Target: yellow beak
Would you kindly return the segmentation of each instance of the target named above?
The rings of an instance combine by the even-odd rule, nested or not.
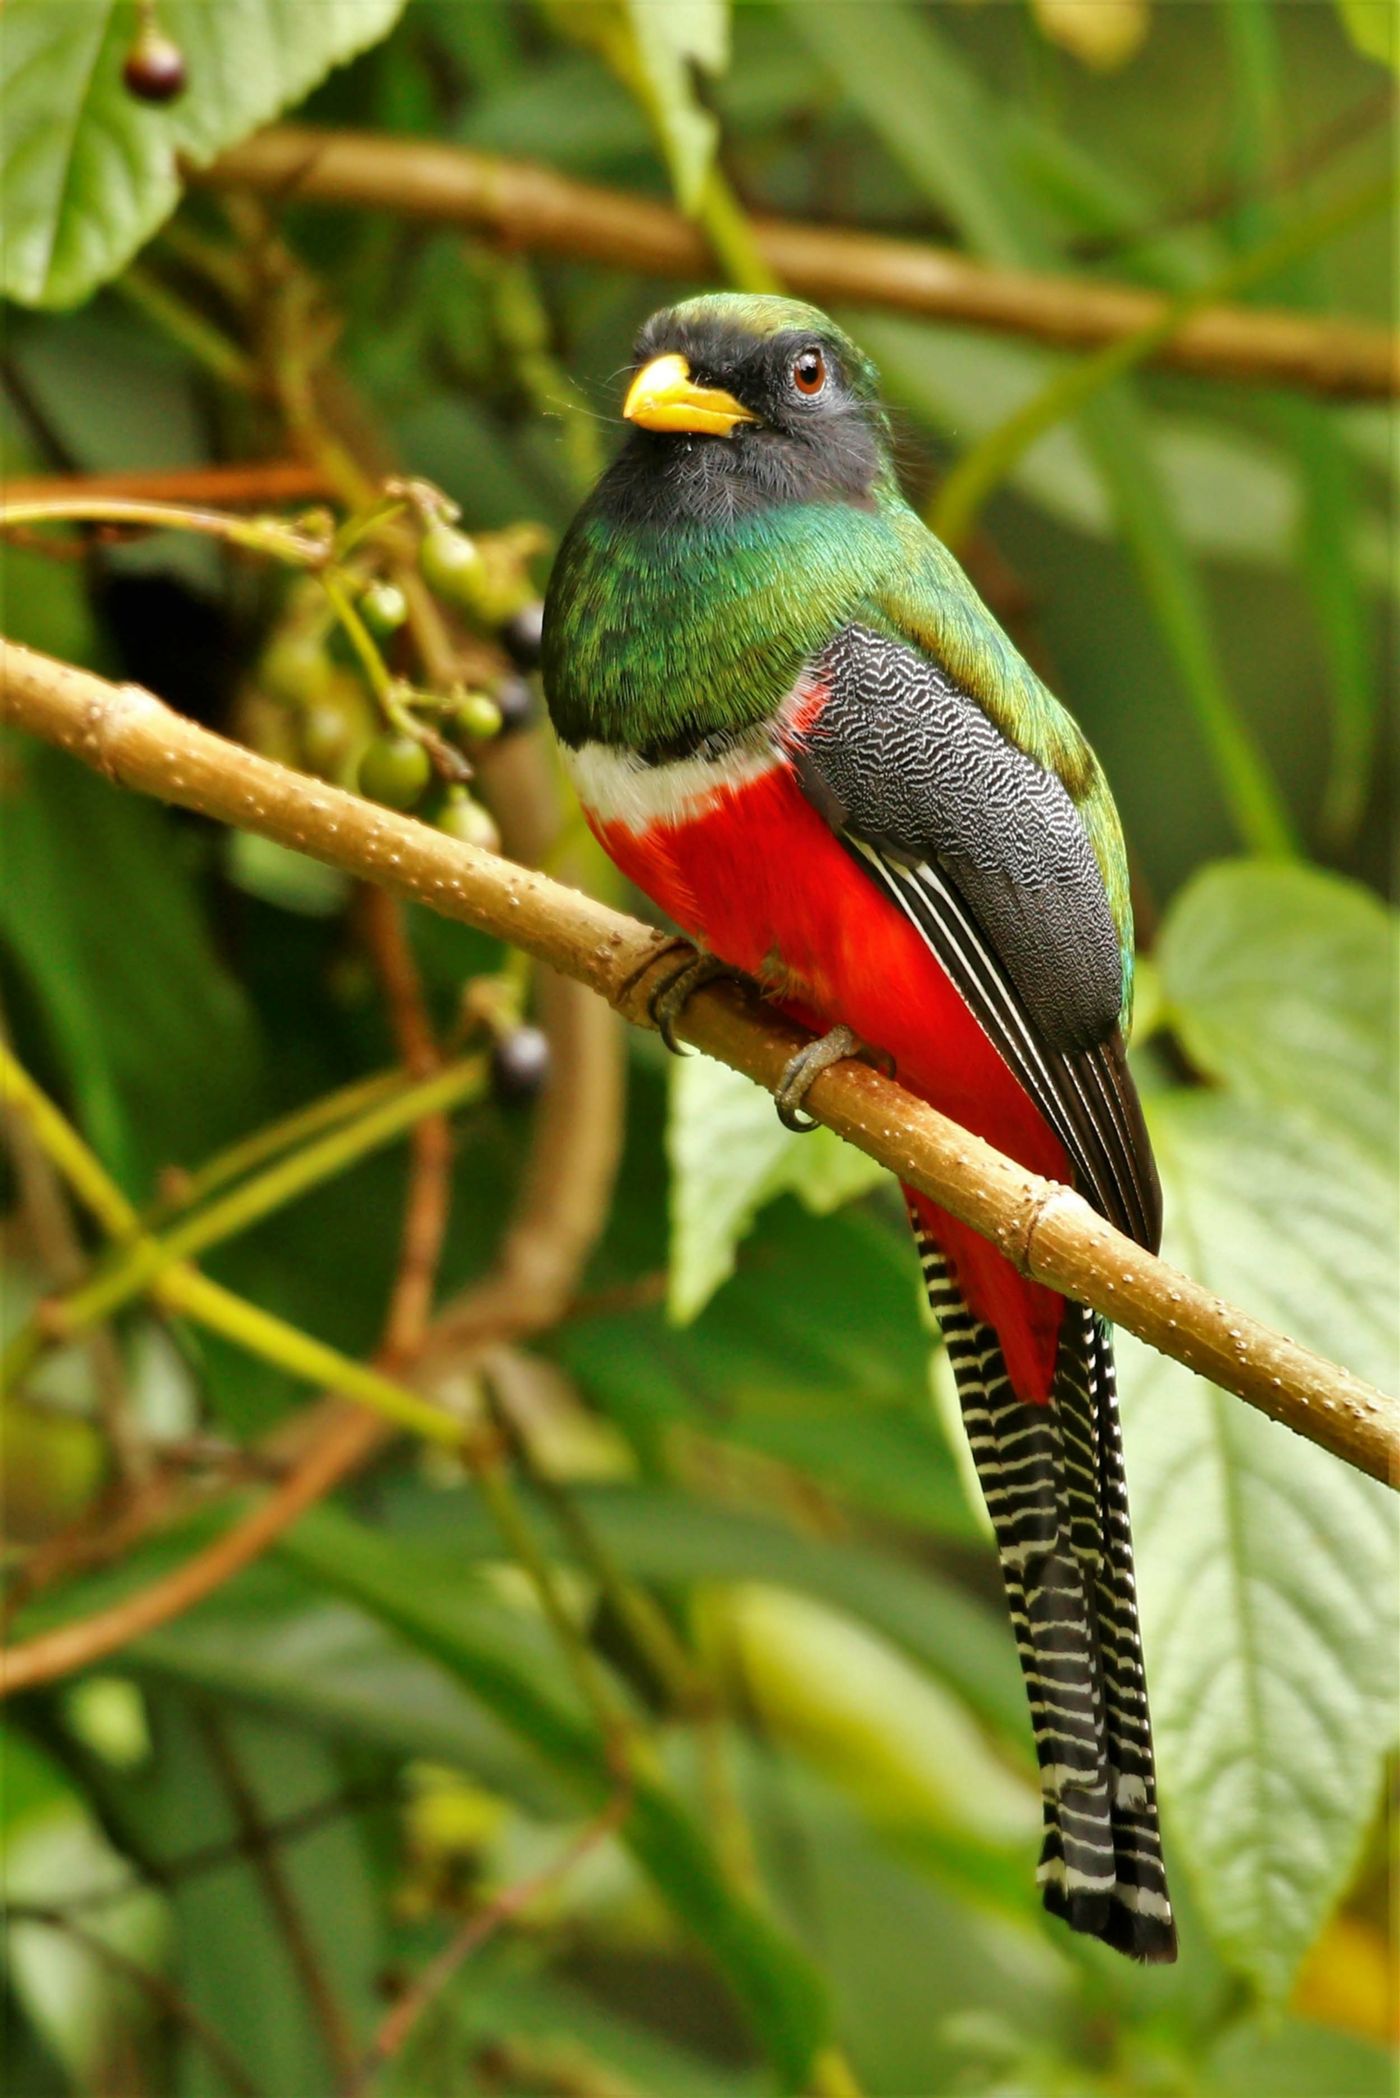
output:
[[[623,417],[653,431],[731,435],[737,425],[760,420],[725,391],[694,385],[686,359],[676,352],[653,358],[633,379],[623,406]]]

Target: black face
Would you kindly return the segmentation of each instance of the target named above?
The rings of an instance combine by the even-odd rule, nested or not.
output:
[[[599,493],[634,519],[648,515],[717,522],[785,502],[851,502],[868,507],[883,458],[884,418],[867,371],[854,362],[843,339],[800,327],[760,336],[743,329],[668,311],[653,316],[636,340],[633,370],[671,352],[684,356],[695,385],[725,392],[757,418],[726,435],[635,428]]]

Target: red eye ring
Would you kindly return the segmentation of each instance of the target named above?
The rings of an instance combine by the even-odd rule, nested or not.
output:
[[[792,382],[799,393],[810,399],[821,393],[826,384],[827,372],[824,358],[819,348],[811,347],[800,353],[793,363],[791,369]]]

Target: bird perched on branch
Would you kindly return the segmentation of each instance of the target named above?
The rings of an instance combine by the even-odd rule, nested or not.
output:
[[[1033,1171],[1074,1184],[1116,1226],[1154,1250],[1161,1230],[1159,1184],[1123,1045],[1131,998],[1132,934],[1123,840],[1106,780],[1084,737],[1003,634],[952,557],[900,496],[873,365],[824,314],[786,298],[723,294],[694,299],[656,315],[641,332],[623,412],[632,430],[564,540],[547,597],[543,665],[551,714],[590,824],[613,859],[700,947],[653,1007],[664,1034],[699,981],[725,966],[757,978],[772,1001],[821,1036],[788,1067],[778,1109],[795,1127],[815,1072],[863,1048],[892,1057],[902,1084]],[[1020,1275],[994,1247],[918,1192],[905,1190],[930,1298],[943,1332],[1001,1560],[1039,1754],[1046,1832],[1038,1871],[1046,1906],[1074,1927],[1144,1961],[1171,1960],[1177,1944],[1161,1854],[1110,1335],[1095,1313]]]

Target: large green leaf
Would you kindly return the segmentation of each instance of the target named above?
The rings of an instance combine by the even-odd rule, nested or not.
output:
[[[1190,1057],[1203,1073],[1248,1097],[1311,1116],[1385,1154],[1394,1148],[1396,1106],[1394,1044],[1391,1026],[1395,921],[1368,890],[1315,868],[1226,861],[1201,870],[1175,901],[1156,951],[1167,1014]]]
[[[83,5],[55,5],[52,0],[8,0],[0,24],[0,205],[5,219],[2,291],[22,303],[57,307],[74,305],[119,270],[176,206],[181,191],[180,160],[199,166],[309,92],[332,67],[383,37],[398,17],[405,0],[161,0],[160,25],[185,54],[189,84],[180,98],[163,108],[135,100],[122,83],[122,64],[136,28],[136,12],[123,0],[83,0]]]
[[[1396,1520],[1384,1490],[1124,1335],[1121,1351],[1141,1584],[1164,1788],[1172,1829],[1224,1951],[1268,1996],[1280,1997],[1352,1868],[1396,1727]],[[1158,949],[1166,1010],[1188,1051],[1217,1089],[1149,1095],[1149,1117],[1166,1188],[1167,1253],[1219,1294],[1385,1387],[1395,1375],[1392,1086],[1389,1080],[1392,928],[1381,905],[1353,885],[1312,869],[1225,862],[1199,873],[1168,914]]]
[[[1150,1678],[1172,1854],[1190,1873],[1223,1952],[1268,1996],[1278,2000],[1353,1868],[1396,1728],[1396,1522],[1386,1491],[1125,1335],[1120,1338],[1126,1437]],[[1150,1117],[1168,1201],[1167,1254],[1213,1290],[1370,1378],[1387,1382],[1393,1369],[1394,1252],[1388,1234],[1393,1201],[1386,1171],[1297,1116],[1219,1095],[1175,1093],[1152,1100]]]
[[[671,1071],[668,1130],[671,1225],[669,1300],[673,1316],[684,1323],[696,1315],[734,1268],[736,1245],[747,1235],[760,1208],[786,1191],[796,1194],[812,1212],[825,1215],[886,1177],[877,1163],[821,1127],[798,1137],[780,1123],[770,1096],[739,1074],[703,1056],[675,1059]]]

